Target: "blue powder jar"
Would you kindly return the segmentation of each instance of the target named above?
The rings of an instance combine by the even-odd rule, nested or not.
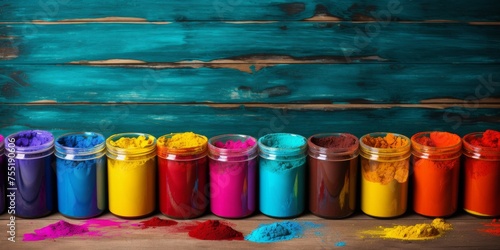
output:
[[[67,217],[79,219],[90,218],[100,215],[107,207],[107,192],[106,183],[107,177],[106,172],[105,139],[103,135],[91,132],[81,132],[62,135],[57,139],[55,144],[56,152],[56,166],[58,198],[58,207],[61,214]]]
[[[259,183],[260,211],[264,214],[271,217],[284,218],[295,217],[303,213],[304,209],[306,155],[307,143],[307,139],[299,135],[284,133],[267,134],[260,138],[258,142],[260,152]]]

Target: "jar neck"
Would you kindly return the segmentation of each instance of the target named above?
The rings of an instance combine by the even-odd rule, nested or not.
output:
[[[215,160],[226,162],[234,162],[247,161],[256,158],[258,154],[257,142],[255,138],[250,136],[244,135],[229,134],[227,135],[222,135],[214,137],[209,139],[208,144],[208,157]],[[235,142],[238,141],[242,143],[247,143],[249,139],[254,144],[245,144],[245,147],[239,148],[227,148],[217,147],[216,144],[221,143],[225,144],[229,141]],[[247,145],[252,145],[250,146],[246,146]]]
[[[90,132],[81,132],[79,133],[72,133],[63,135],[58,138],[55,143],[55,153],[56,157],[63,159],[70,160],[89,160],[99,158],[103,156],[106,152],[106,146],[104,136],[98,133]],[[102,142],[90,147],[70,147],[65,144],[65,140],[70,137],[79,137],[83,139],[92,140],[97,140]]]
[[[271,134],[260,138],[258,141],[259,150],[259,154],[262,158],[272,160],[293,160],[305,158],[307,149],[307,139],[299,135],[291,134]],[[296,137],[295,139],[299,139],[303,141],[303,143],[296,146],[290,147],[275,147],[267,145],[268,136],[277,136],[275,135],[289,137],[287,136]]]
[[[476,159],[486,160],[493,161],[500,161],[500,148],[494,148],[488,147],[478,146],[471,144],[472,139],[482,138],[483,134],[482,132],[474,132],[476,133],[471,133],[464,136],[463,139],[463,154],[468,157]]]
[[[407,141],[407,144],[399,147],[391,148],[381,148],[373,147],[368,145],[363,142],[364,137],[368,136],[375,137],[384,137],[389,133],[375,133],[369,134],[361,137],[360,142],[360,155],[365,158],[370,160],[374,160],[386,162],[401,161],[409,158],[411,154],[410,150],[411,148],[411,144],[409,138],[403,135],[397,134],[392,134],[395,136]]]
[[[341,161],[350,160],[358,157],[359,153],[359,141],[357,137],[351,134],[345,133],[333,133],[329,134],[317,134],[312,136],[308,138],[308,153],[310,157],[320,160],[333,161]],[[333,138],[339,140],[347,141],[350,143],[346,145],[340,144],[334,147],[324,147],[319,145],[315,143],[316,139],[320,139],[321,138]]]
[[[158,157],[165,159],[171,160],[184,161],[196,160],[205,157],[207,154],[207,143],[208,139],[204,136],[196,134],[194,135],[202,141],[202,143],[193,147],[177,148],[168,145],[167,141],[174,136],[183,133],[172,133],[160,137],[158,140],[163,143],[158,143],[157,149],[157,153]]]
[[[107,148],[106,154],[109,158],[113,159],[122,160],[130,160],[148,158],[152,157],[156,155],[156,138],[155,138],[148,134],[136,133],[125,133],[121,134],[117,134],[110,137],[106,141],[106,150]],[[139,148],[122,148],[115,146],[111,145],[111,141],[116,141],[124,137],[133,138],[137,138],[140,136],[144,136],[146,139],[153,138],[153,142],[145,147]]]
[[[438,160],[450,160],[455,159],[460,157],[462,153],[461,151],[462,147],[462,141],[460,140],[456,143],[452,145],[439,147],[429,146],[418,143],[418,139],[421,137],[428,137],[430,132],[422,132],[416,134],[412,136],[411,140],[412,146],[412,154],[416,157],[425,159]]]
[[[50,132],[41,130],[33,130],[31,131],[22,131],[8,136],[5,141],[9,142],[14,140],[13,144],[16,145],[14,148],[16,154],[15,159],[37,159],[45,157],[54,154],[54,137]],[[41,145],[27,146],[18,146],[18,140],[22,140],[27,133],[34,135],[35,133],[37,137],[44,138],[45,142]],[[12,143],[8,143],[9,147]]]

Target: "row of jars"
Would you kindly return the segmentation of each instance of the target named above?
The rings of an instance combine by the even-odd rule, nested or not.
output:
[[[64,216],[81,219],[98,216],[107,209],[116,216],[128,218],[144,217],[155,211],[159,199],[159,210],[169,218],[188,219],[200,216],[210,207],[212,213],[223,218],[244,218],[254,213],[258,207],[264,215],[280,218],[296,217],[304,212],[307,192],[309,209],[315,215],[326,218],[344,218],[355,212],[358,172],[361,171],[361,210],[368,215],[381,218],[391,218],[403,215],[407,211],[409,179],[412,179],[413,210],[419,214],[432,217],[449,216],[457,211],[460,176],[460,169],[471,174],[465,174],[463,180],[465,210],[475,215],[493,217],[500,216],[500,149],[471,145],[468,139],[482,137],[482,132],[465,135],[457,144],[443,148],[421,145],[414,140],[430,132],[419,132],[410,139],[403,135],[393,134],[397,138],[408,141],[399,147],[382,148],[365,143],[365,138],[385,137],[391,133],[371,133],[360,138],[348,133],[317,134],[307,138],[296,134],[280,133],[266,135],[257,140],[251,136],[230,134],[208,138],[197,134],[203,143],[192,147],[170,148],[156,143],[156,138],[147,134],[133,133],[115,134],[105,140],[101,134],[89,132],[67,134],[55,139],[48,131],[32,130],[13,134],[0,141],[2,176],[2,196],[0,209],[24,218],[36,218],[45,216],[57,210]],[[117,147],[114,143],[121,138],[136,138],[140,136],[152,139],[146,146],[131,149]],[[69,147],[61,143],[73,135],[97,140],[98,144]],[[46,139],[28,147],[15,140],[19,134],[28,132]],[[422,159],[431,160],[436,171],[415,167],[415,162]],[[249,142],[244,147],[226,148],[221,146],[226,142]],[[328,145],[328,138],[342,138],[344,142],[336,145]],[[176,134],[167,134],[157,139],[170,139]],[[414,168],[410,169],[411,154]],[[460,161],[462,151],[465,157]]]

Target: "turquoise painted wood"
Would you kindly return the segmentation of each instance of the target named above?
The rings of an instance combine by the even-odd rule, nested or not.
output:
[[[479,99],[486,103],[500,103],[500,73],[498,64],[413,64],[380,63],[376,64],[279,64],[261,68],[262,64],[253,67],[262,69],[250,73],[230,68],[191,68],[167,68],[163,69],[119,67],[111,67],[72,65],[12,65],[0,69],[0,103],[26,103],[48,101],[59,103],[107,103],[126,102],[149,103],[294,103],[353,104],[366,103],[381,104],[388,103],[395,104],[400,103],[409,104],[445,102],[452,103],[472,98]]]
[[[179,22],[170,24],[129,24],[103,23],[47,25],[21,24],[10,24],[2,30],[2,35],[11,38],[0,41],[2,49],[8,52],[3,54],[4,63],[14,64],[46,64],[115,59],[130,59],[148,62],[177,62],[189,60],[200,60],[206,62],[219,59],[238,59],[249,60],[255,57],[275,62],[283,57],[289,60],[298,59],[321,63],[335,62],[339,63],[385,61],[404,63],[500,63],[500,34],[498,25],[441,24],[431,23],[353,23],[297,22],[247,23],[241,24],[213,22]]]
[[[475,131],[483,131],[488,128],[500,130],[500,111],[498,105],[494,108],[467,109],[463,107],[445,108],[412,108],[396,107],[390,108],[366,107],[358,109],[352,108],[326,108],[290,107],[278,108],[237,105],[222,107],[206,105],[178,105],[170,104],[140,105],[136,104],[120,105],[105,105],[90,104],[86,105],[2,105],[0,109],[3,119],[0,119],[0,133],[6,134],[25,129],[47,129],[58,135],[68,132],[81,131],[91,131],[100,132],[107,136],[121,132],[147,132],[157,136],[172,132],[193,131],[210,136],[227,133],[240,133],[258,136],[273,132],[289,132],[309,136],[316,133],[327,132],[349,132],[358,136],[375,131],[388,131],[411,135],[419,131],[432,130],[443,130],[463,134]]]
[[[254,20],[301,20],[309,18],[318,13],[326,13],[344,20],[356,20],[379,19],[382,11],[395,10],[390,16],[395,20],[449,20],[472,21],[498,21],[500,17],[498,10],[500,6],[498,1],[484,0],[469,1],[465,0],[347,0],[338,1],[322,0],[298,1],[275,0],[271,1],[261,0],[223,0],[201,1],[192,0],[176,1],[152,0],[147,1],[115,0],[88,0],[84,1],[68,0],[31,0],[27,1],[11,0],[3,0],[1,21],[59,20],[81,18],[98,18],[114,16],[137,17],[146,19],[150,21],[175,21]]]

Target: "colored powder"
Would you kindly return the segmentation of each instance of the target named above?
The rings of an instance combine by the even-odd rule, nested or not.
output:
[[[108,145],[107,159],[109,207],[110,212],[117,216],[134,218],[144,216],[153,212],[156,207],[156,174],[157,170],[156,157],[156,141],[155,137],[148,135],[140,135],[136,137],[122,137],[114,142],[112,138],[122,136],[119,134],[111,136],[107,141]],[[121,154],[113,153],[117,150],[114,147],[125,149]]]
[[[38,241],[48,239],[54,239],[62,237],[66,237],[76,235],[80,235],[88,233],[89,231],[87,226],[82,226],[71,224],[63,220],[61,220],[58,222],[39,229],[34,230],[34,233],[23,234],[23,241]]]
[[[270,243],[274,242],[291,240],[295,238],[300,238],[303,234],[303,229],[300,223],[291,221],[284,221],[260,226],[245,237],[246,240],[258,243]]]
[[[178,133],[169,138],[165,137],[160,137],[158,140],[158,145],[164,146],[171,149],[181,149],[192,148],[201,146],[206,143],[207,143],[207,138],[202,136],[200,136],[192,132],[186,132],[182,133]]]
[[[199,224],[188,233],[190,237],[191,237],[203,240],[243,240],[244,238],[242,233],[223,223],[217,220],[208,220]]]
[[[461,139],[458,135],[446,132],[423,132],[415,134],[412,138],[414,175],[413,176],[413,207],[414,211],[425,216],[436,217],[448,216],[452,214],[457,210],[458,204],[458,190],[460,169]]]
[[[140,224],[141,229],[150,228],[163,227],[176,225],[179,223],[177,222],[172,220],[162,219],[158,218],[160,217],[153,217],[150,219],[145,221],[141,221]]]
[[[492,148],[500,148],[500,133],[499,131],[491,130],[487,130],[483,133],[482,137],[477,138],[473,138],[468,142],[471,144],[475,146],[487,147]]]
[[[406,137],[397,135],[388,132],[385,136],[373,137],[369,134],[362,138],[361,151],[368,150],[373,154],[372,150],[367,147],[374,147],[377,151],[376,159],[371,159],[367,156],[362,154],[361,161],[361,170],[362,174],[361,183],[361,207],[362,211],[369,215],[379,217],[392,217],[400,215],[406,212],[407,202],[409,167],[409,158],[410,142]]]
[[[315,144],[321,147],[327,148],[346,149],[347,149],[353,146],[356,142],[356,138],[349,136],[329,136],[327,137],[315,137],[311,138],[311,141]]]
[[[155,139],[152,135],[147,138],[141,134],[140,136],[136,137],[122,137],[119,139],[115,141],[111,140],[110,143],[112,146],[124,149],[145,148],[152,145],[154,143]]]
[[[335,245],[337,247],[342,247],[346,246],[346,243],[342,241],[338,242],[336,242]]]
[[[490,223],[486,223],[484,224],[486,228],[484,229],[479,229],[479,231],[488,233],[492,235],[499,236],[500,236],[500,221],[496,220],[498,219],[493,219]]]
[[[266,215],[274,217],[287,218],[299,215],[304,212],[305,195],[306,147],[307,139],[301,136],[290,134],[278,133],[276,134],[269,134],[259,139],[260,158],[259,167],[259,207],[261,212]]]
[[[242,218],[250,215],[256,210],[257,174],[257,167],[258,163],[257,154],[256,142],[254,138],[249,138],[243,141],[239,140],[227,140],[226,142],[216,141],[213,145],[218,148],[209,147],[210,152],[214,157],[210,157],[209,162],[210,190],[210,206],[211,210],[215,215],[226,218]],[[231,149],[226,151],[223,159],[221,156],[221,149]]]
[[[104,148],[104,136],[93,133],[84,133],[86,134],[71,135],[60,137],[56,143],[56,153],[57,159],[56,163],[57,171],[58,208],[60,213],[66,216],[74,218],[87,218],[99,215],[106,209],[107,200],[106,179],[106,160],[102,151]],[[95,152],[93,157],[88,150],[81,151],[78,149],[89,149],[94,148],[98,146],[102,147]],[[69,158],[67,154],[67,148],[77,155]]]
[[[16,202],[15,211],[16,216],[27,218],[37,218],[45,216],[57,210],[57,200],[56,175],[54,166],[53,145],[54,137],[50,132],[39,130],[29,130],[10,135],[5,140],[6,142],[14,138],[16,142],[15,175],[15,198]]]
[[[500,190],[500,132],[492,130],[486,130],[485,132],[469,134],[464,137],[464,152],[466,156],[464,163],[465,172],[464,185],[464,209],[468,212],[475,215],[492,217],[496,216],[500,216],[500,202],[498,202],[498,194]]]
[[[226,149],[246,149],[251,147],[255,145],[256,143],[256,141],[252,139],[248,139],[244,141],[238,140],[229,140],[224,143],[225,142],[218,141],[214,144],[216,147]]]
[[[5,200],[6,194],[6,182],[7,178],[6,176],[7,172],[7,168],[6,163],[4,152],[4,138],[1,134],[0,137],[0,215],[6,208]]]
[[[90,220],[86,220],[86,222],[81,226],[88,226],[100,228],[111,227],[122,227],[122,224],[126,224],[129,222],[125,221],[118,221],[107,219],[88,219]]]
[[[53,140],[53,138],[51,134],[45,133],[40,133],[40,131],[36,130],[27,130],[29,131],[23,131],[18,133],[14,136],[15,140],[15,143],[17,147],[27,147],[40,146],[49,142]]]
[[[364,234],[379,236],[382,238],[387,238],[403,240],[426,240],[433,239],[437,238],[441,236],[447,231],[452,230],[452,225],[439,218],[435,218],[430,224],[424,223],[410,226],[406,226],[400,225],[388,228],[379,227],[379,230],[370,230],[362,232]]]

